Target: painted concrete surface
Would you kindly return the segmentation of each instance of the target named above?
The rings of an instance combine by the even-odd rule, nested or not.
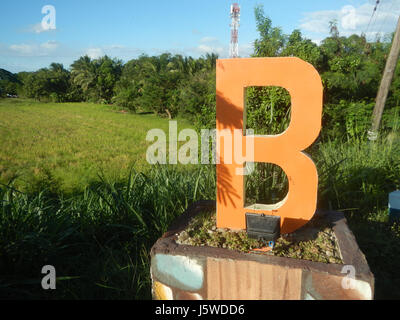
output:
[[[174,300],[173,294],[171,288],[168,287],[157,281],[153,281],[153,289],[152,287],[153,293],[153,297],[157,300]]]
[[[303,289],[316,300],[370,300],[373,298],[370,284],[364,281],[357,279],[351,279],[351,286],[346,286],[342,283],[347,280],[345,276],[339,276],[315,272],[303,271]]]
[[[154,275],[164,283],[182,290],[193,291],[199,290],[203,287],[204,277],[203,266],[202,259],[197,259],[187,256],[183,256],[160,254],[156,254],[152,260],[152,271]]]
[[[358,279],[354,279],[351,287],[346,289],[343,285],[344,277],[327,273],[313,272],[306,270],[261,263],[253,261],[207,258],[205,264],[198,264],[198,258],[178,256],[156,255],[157,258],[152,260],[157,266],[152,266],[153,290],[153,298],[159,300],[221,300],[349,300],[373,300],[373,292],[369,283]]]
[[[251,299],[274,300],[282,299],[287,300],[366,300],[373,299],[374,291],[374,277],[369,268],[366,258],[360,250],[343,214],[332,212],[325,214],[326,219],[332,223],[344,264],[329,264],[289,258],[256,254],[251,254],[220,248],[187,246],[176,243],[176,235],[187,227],[190,220],[196,215],[209,208],[215,208],[212,201],[195,203],[189,208],[154,245],[151,250],[151,273],[153,284],[153,299],[193,300],[203,299],[208,300],[219,299],[236,300]],[[347,267],[351,267],[355,272],[349,272]]]
[[[280,266],[259,263],[252,261],[221,259],[207,259],[207,298],[213,300],[299,300],[301,297],[301,288],[302,270],[287,268]]]

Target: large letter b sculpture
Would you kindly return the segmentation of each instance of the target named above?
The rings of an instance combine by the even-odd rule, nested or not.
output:
[[[291,233],[309,221],[315,213],[317,200],[318,176],[315,164],[303,151],[311,145],[318,136],[321,128],[323,87],[320,76],[313,66],[300,59],[299,58],[267,58],[223,59],[217,61],[217,151],[217,227],[239,230],[246,228],[245,216],[246,212],[281,216],[281,234]],[[270,163],[280,166],[287,176],[289,184],[289,190],[286,198],[276,205],[259,205],[245,208],[244,176],[237,173],[243,170],[245,163],[237,163],[224,159],[234,159],[234,145],[233,138],[228,141],[222,138],[221,132],[231,132],[232,138],[237,130],[241,130],[242,150],[246,150],[246,145],[252,138],[254,145],[254,154],[244,156],[245,162],[259,162]],[[252,86],[278,86],[287,89],[291,97],[291,122],[286,131],[279,135],[261,136],[256,135],[250,136],[245,134],[244,126],[245,102],[245,88]],[[232,144],[232,148],[227,147],[226,143]]]

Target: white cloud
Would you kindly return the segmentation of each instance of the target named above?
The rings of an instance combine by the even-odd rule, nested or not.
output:
[[[106,47],[113,50],[114,49],[119,49],[121,50],[126,49],[126,46],[115,44],[113,45]]]
[[[101,57],[105,55],[103,49],[101,48],[89,48],[88,50],[87,48],[86,54],[92,59],[96,59]]]
[[[55,53],[56,54],[62,53],[56,49],[59,49],[60,45],[57,41],[48,41],[40,44],[34,43],[28,44],[24,43],[18,44],[13,44],[7,47],[2,50],[1,55],[9,55],[27,57],[37,57],[50,56]]]
[[[50,50],[54,50],[58,48],[59,47],[59,43],[56,41],[51,41],[51,40],[41,44],[40,47],[46,49]]]
[[[201,44],[197,46],[197,51],[202,54],[211,53],[216,53],[220,55],[224,53],[225,49],[221,46],[217,46],[215,47],[208,45]]]
[[[16,53],[20,55],[31,55],[36,49],[36,45],[20,44],[14,44],[9,46],[9,48]]]
[[[318,46],[322,43],[323,39],[311,39],[311,41],[318,45]]]
[[[39,34],[43,32],[53,31],[56,29],[48,28],[43,28],[43,26],[41,22],[37,23],[32,25],[30,25],[22,30],[22,32],[33,33]]]
[[[0,65],[7,69],[14,72],[25,71],[34,71],[44,67],[48,67],[53,62],[63,63],[66,68],[74,61],[87,53],[91,58],[98,58],[106,54],[111,57],[121,59],[125,61],[135,58],[145,52],[137,48],[124,46],[125,45],[115,44],[104,46],[84,48],[72,48],[56,41],[51,40],[44,42],[36,42],[9,44],[0,43]],[[166,51],[159,49],[159,54]]]
[[[118,44],[114,44],[110,45],[107,45],[99,47],[94,47],[88,48],[82,51],[81,55],[88,55],[90,58],[95,59],[99,58],[105,55],[107,55],[112,58],[116,58],[121,59],[127,61],[132,59],[138,56],[144,52],[144,51],[134,47],[130,47]],[[161,50],[160,50],[160,53],[166,52]],[[150,51],[154,51],[157,49],[153,49]]]
[[[332,11],[316,11],[318,12],[307,13],[305,18],[301,21],[303,21],[301,25],[300,24],[300,28],[305,30],[308,31],[319,33],[325,33],[329,32],[329,21],[331,21],[335,19],[338,19],[338,12]]]
[[[214,53],[218,54],[219,58],[229,58],[229,43],[222,43],[218,38],[210,36],[205,36],[199,40],[199,42],[197,46],[193,48],[186,48],[183,50],[185,55],[198,56],[204,55],[208,53]],[[249,57],[254,51],[252,43],[239,43],[239,57]]]
[[[400,0],[395,0],[381,1],[377,10],[371,20],[371,16],[375,6],[375,1],[370,0],[357,7],[347,5],[337,10],[332,10],[318,11],[305,13],[300,25],[301,30],[310,37],[315,38],[321,38],[329,35],[329,22],[333,20],[337,20],[340,35],[347,36],[354,34],[360,34],[366,31],[366,36],[370,39],[374,39],[378,34],[382,36],[386,33],[393,32],[395,28],[400,11]]]
[[[189,48],[185,50],[187,55],[204,55],[208,53],[215,53],[219,55],[219,57],[224,57],[228,54],[228,49],[225,45],[220,42],[218,38],[211,36],[205,36],[200,39],[198,45],[194,48]]]
[[[200,43],[205,43],[218,42],[218,39],[215,37],[211,37],[207,36],[209,37],[204,37],[200,39]]]

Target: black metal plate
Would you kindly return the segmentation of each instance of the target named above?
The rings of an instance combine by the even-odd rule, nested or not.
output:
[[[250,213],[246,213],[246,227],[247,233],[250,238],[261,239],[268,241],[276,241],[280,234],[280,216],[263,215]]]

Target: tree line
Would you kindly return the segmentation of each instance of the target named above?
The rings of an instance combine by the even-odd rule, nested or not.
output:
[[[192,119],[198,126],[211,128],[215,126],[215,70],[217,54],[211,53],[197,59],[168,53],[157,56],[142,55],[125,63],[118,59],[106,56],[95,59],[84,56],[73,62],[68,71],[62,64],[54,63],[35,72],[21,72],[15,75],[0,69],[0,95],[12,94],[43,101],[63,102],[72,101],[83,101],[113,104],[135,111],[141,110],[149,111],[172,118],[178,115]],[[265,15],[262,5],[254,8],[258,37],[254,42],[254,57],[296,56],[312,64],[321,75],[324,87],[324,130],[327,135],[335,135],[338,131],[351,137],[364,134],[369,126],[373,107],[393,35],[389,35],[384,39],[368,41],[364,35],[340,36],[336,21],[330,22],[330,35],[322,41],[319,45],[304,37],[298,29],[287,35],[280,28],[272,25],[271,19]],[[274,87],[253,87],[247,89],[248,126],[271,134],[281,132],[290,120],[290,97],[286,89]],[[383,128],[394,128],[398,125],[399,113],[400,86],[399,67],[397,69],[387,102],[383,120]]]
[[[8,94],[17,94],[22,97],[31,98],[41,101],[64,102],[76,102],[80,101],[110,104],[115,104],[133,111],[144,110],[166,115],[171,118],[178,115],[189,116],[196,114],[197,107],[215,99],[215,66],[217,54],[211,53],[197,59],[165,53],[158,56],[151,56],[143,55],[124,64],[121,60],[106,56],[95,59],[84,56],[73,62],[68,71],[63,65],[58,63],[53,63],[47,68],[43,68],[35,72],[21,72],[15,75],[3,70],[4,80],[1,87],[3,95]]]

